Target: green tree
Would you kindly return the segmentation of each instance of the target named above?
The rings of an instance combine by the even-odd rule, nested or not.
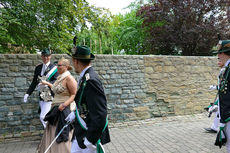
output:
[[[124,52],[126,54],[145,54],[145,39],[147,34],[145,30],[146,29],[142,27],[143,21],[141,18],[136,16],[136,10],[132,10],[131,12],[124,15],[117,15],[114,19],[111,24],[110,31],[112,39],[113,37],[113,42],[116,47],[117,50],[120,51]]]
[[[91,49],[95,51],[96,53],[111,54],[113,51],[113,54],[145,54],[145,38],[147,34],[144,28],[142,27],[143,21],[141,18],[136,16],[136,10],[132,10],[132,11],[123,15],[121,14],[116,15],[111,17],[110,23],[108,19],[105,26],[101,27],[97,25],[83,31],[79,33],[79,41],[82,45],[84,41],[86,43],[84,44],[91,46]],[[101,43],[101,48],[100,46]]]
[[[91,6],[91,11],[92,16],[88,19],[87,26],[81,29],[77,35],[78,39],[77,43],[80,45],[86,45],[90,46],[90,47],[94,53],[110,53],[108,49],[108,43],[107,43],[110,38],[109,32],[109,28],[112,17],[111,13],[108,9],[100,8],[101,9],[94,7],[96,6]]]
[[[106,16],[101,16],[97,14],[98,12],[93,6],[91,7],[86,0],[45,0],[47,1],[39,0],[1,0],[0,5],[0,13],[2,17],[0,20],[0,47],[1,53],[8,52],[13,48],[10,49],[9,45],[18,48],[22,48],[23,51],[34,53],[36,49],[42,49],[49,46],[53,50],[57,53],[64,53],[69,51],[72,46],[72,38],[85,28],[87,28],[87,24],[96,25],[105,25],[102,23],[106,20]]]
[[[85,29],[78,33],[78,42],[81,44],[85,44],[91,47],[91,48],[95,53],[112,54],[110,53],[117,54],[146,54],[146,44],[145,39],[148,34],[143,26],[143,21],[140,17],[136,16],[136,12],[140,6],[139,0],[132,3],[128,7],[131,11],[125,14],[112,15],[104,10],[100,10],[95,14],[102,16],[99,21],[103,21],[98,24],[94,24],[90,27]],[[97,19],[97,16],[93,18]]]

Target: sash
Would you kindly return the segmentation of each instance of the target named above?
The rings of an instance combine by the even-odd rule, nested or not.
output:
[[[80,95],[78,103],[76,107],[76,116],[77,120],[81,127],[85,130],[89,129],[88,128],[84,120],[80,117],[78,109],[78,106],[80,109],[80,105],[82,98],[83,92],[86,85],[86,79],[83,83],[82,91]],[[105,153],[104,149],[101,143],[101,140],[99,139],[96,144],[97,152],[98,153]],[[106,122],[104,127],[102,131],[102,134],[108,125],[108,120],[106,116]]]
[[[54,66],[46,75],[47,80],[51,80],[50,79],[57,71],[57,66]]]

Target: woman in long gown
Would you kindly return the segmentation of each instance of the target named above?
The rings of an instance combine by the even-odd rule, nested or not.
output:
[[[68,70],[71,70],[72,68],[70,64],[69,60],[63,58],[58,61],[58,62],[57,66],[59,75],[57,79],[54,84],[52,84],[46,81],[42,81],[42,84],[47,85],[51,88],[54,93],[54,98],[52,102],[52,106],[53,108],[58,106],[58,111],[62,111],[65,109],[70,109],[70,104],[72,107],[71,103],[75,100],[74,99],[77,89],[77,83],[73,76],[72,76]],[[45,130],[40,144],[38,148],[38,153],[44,153],[45,151],[54,139],[56,135],[55,134],[60,118],[58,118],[57,124],[53,125],[51,123],[47,122],[47,126]],[[71,140],[73,132],[73,130],[69,131],[69,136],[67,141],[58,142],[57,144],[56,140],[47,153],[70,153],[71,145]]]

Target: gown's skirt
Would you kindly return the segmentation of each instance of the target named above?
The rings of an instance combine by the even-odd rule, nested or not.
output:
[[[38,153],[44,153],[54,139],[55,138],[56,126],[50,125],[48,122],[42,138],[40,143],[38,147]],[[69,133],[69,138],[67,142],[63,142],[59,143],[59,144],[55,141],[47,153],[70,153],[71,149],[71,143],[72,145],[71,139],[73,134],[73,130],[72,129]]]

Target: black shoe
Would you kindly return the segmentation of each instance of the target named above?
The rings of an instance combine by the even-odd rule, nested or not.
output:
[[[217,133],[217,131],[210,128],[203,128],[209,133]]]

